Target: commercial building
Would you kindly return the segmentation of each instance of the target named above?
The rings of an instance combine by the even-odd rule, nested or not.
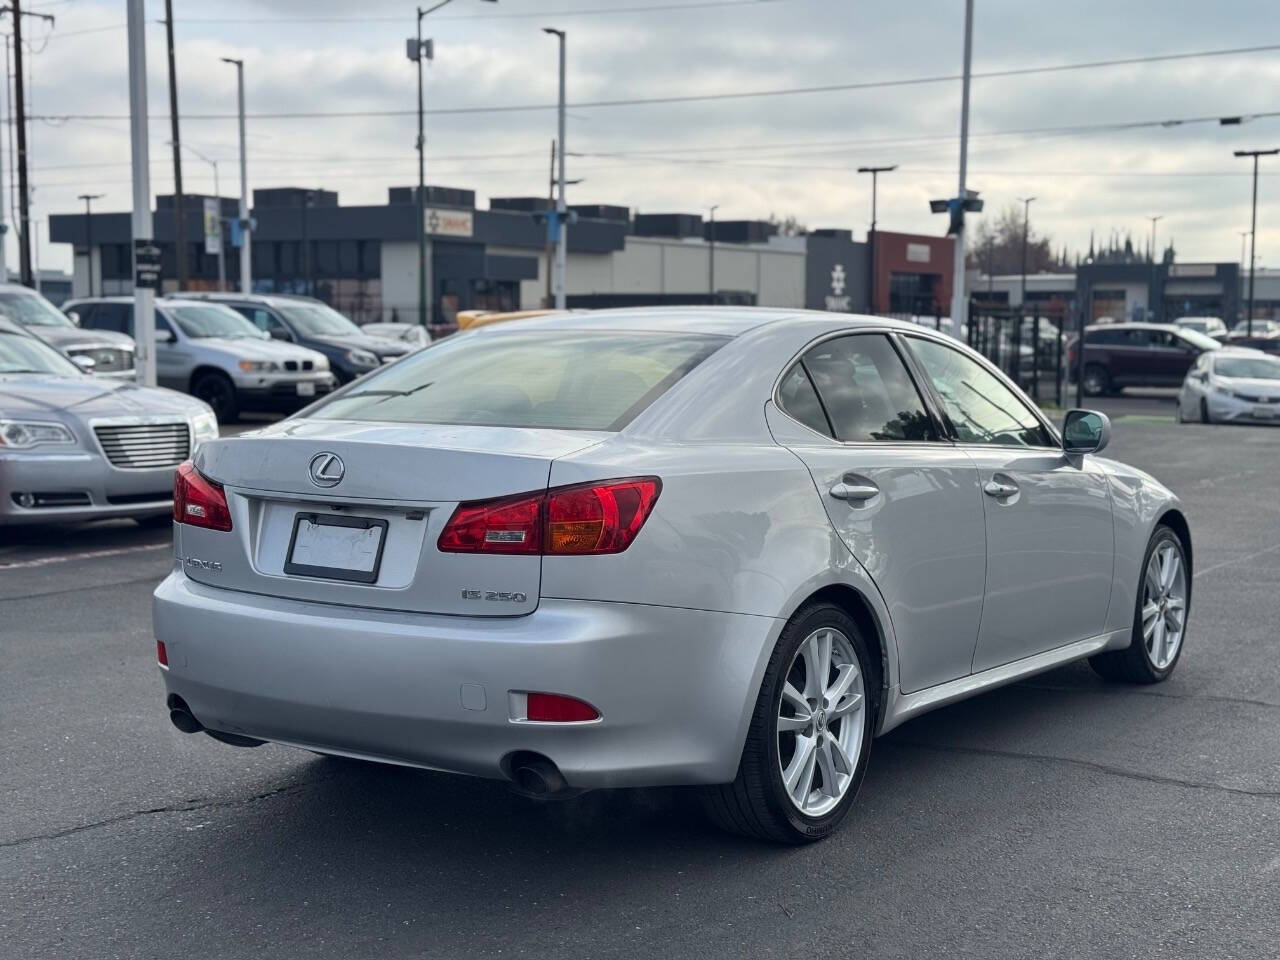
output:
[[[872,262],[875,266],[875,301],[879,312],[932,314],[949,304],[952,239],[880,232],[875,237],[876,257],[847,230],[817,230],[801,236],[781,236],[771,222],[748,220],[706,222],[696,213],[634,213],[626,207],[580,204],[571,208],[576,218],[568,230],[567,297],[570,306],[594,307],[639,304],[715,302],[865,312],[872,308]],[[383,205],[342,206],[333,191],[292,188],[253,191],[253,283],[256,292],[314,294],[360,322],[418,319],[417,205],[415,188],[396,187]],[[551,255],[545,223],[546,197],[499,197],[481,210],[471,190],[428,186],[426,198],[433,322],[446,323],[466,309],[514,310],[540,307],[549,295],[548,270]],[[57,214],[50,217],[50,239],[74,247],[73,295],[129,293],[133,288],[130,213]],[[187,195],[183,209],[189,288],[215,290],[220,282],[216,240],[206,242],[206,203],[228,223],[236,217],[236,200]],[[159,196],[154,219],[155,238],[163,252],[164,290],[176,290],[175,211],[172,196]],[[228,229],[223,250],[225,276],[233,287],[239,274],[239,251]]]

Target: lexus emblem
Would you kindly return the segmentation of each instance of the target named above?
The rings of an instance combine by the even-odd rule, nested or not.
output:
[[[342,459],[332,452],[322,452],[315,455],[310,461],[309,470],[310,479],[316,485],[322,487],[332,487],[336,485],[343,479],[345,472],[345,467]]]

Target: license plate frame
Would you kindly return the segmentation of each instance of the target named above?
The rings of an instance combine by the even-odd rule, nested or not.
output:
[[[362,583],[377,583],[389,525],[386,519],[347,516],[334,514],[303,511],[295,514],[292,532],[285,557],[284,572],[288,575]],[[367,571],[356,568],[300,563],[293,560],[300,530],[304,522],[317,526],[336,526],[366,530],[376,529],[380,531],[372,568]]]
[[[1275,415],[1271,407],[1260,405],[1253,405],[1251,416],[1255,419],[1260,419],[1269,420],[1274,419]]]

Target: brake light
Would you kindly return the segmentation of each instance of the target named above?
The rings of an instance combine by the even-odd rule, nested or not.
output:
[[[529,692],[527,696],[526,719],[530,721],[545,722],[584,722],[599,719],[600,715],[596,709],[586,702],[564,695],[535,692]]]
[[[191,461],[186,461],[177,468],[174,481],[173,518],[175,522],[226,532],[232,530],[232,520],[222,486],[200,474]]]
[[[593,555],[624,552],[633,542],[651,512],[662,487],[658,477],[641,477],[553,488],[543,493],[459,504],[440,536],[437,549],[447,552],[561,555]]]
[[[157,654],[157,661],[160,666],[168,667],[167,649],[164,641],[156,640]]]

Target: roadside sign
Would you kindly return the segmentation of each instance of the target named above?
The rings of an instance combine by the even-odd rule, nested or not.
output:
[[[136,288],[159,290],[162,276],[162,252],[160,246],[151,240],[134,240],[134,282]]]
[[[203,198],[203,213],[205,244],[205,253],[209,255],[217,255],[221,247],[221,225],[219,213],[219,200],[211,198]]]

